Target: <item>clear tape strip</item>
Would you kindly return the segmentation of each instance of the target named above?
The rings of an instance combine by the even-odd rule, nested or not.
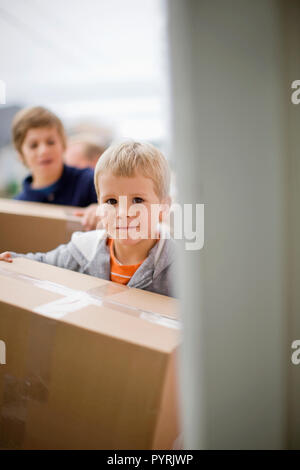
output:
[[[107,284],[86,291],[76,290],[51,281],[41,280],[37,278],[17,272],[13,272],[7,269],[0,267],[0,273],[13,278],[27,282],[39,288],[59,294],[62,298],[34,308],[34,312],[56,319],[62,318],[69,313],[74,312],[90,305],[101,306],[139,317],[144,320],[164,326],[169,328],[180,329],[180,322],[165,315],[156,312],[150,311],[136,307],[123,304],[110,297],[121,292],[127,291],[131,287],[120,285]]]

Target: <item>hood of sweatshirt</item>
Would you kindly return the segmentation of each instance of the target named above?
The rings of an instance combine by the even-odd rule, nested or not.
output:
[[[72,237],[70,248],[74,257],[80,265],[83,272],[108,280],[110,279],[110,253],[107,244],[107,234],[105,230],[95,230],[88,232],[75,232]],[[149,252],[147,257],[134,274],[126,286],[144,289],[149,285],[157,278],[162,275],[163,271],[170,267],[175,262],[175,242],[170,237],[168,230],[163,225],[159,225],[160,239]]]

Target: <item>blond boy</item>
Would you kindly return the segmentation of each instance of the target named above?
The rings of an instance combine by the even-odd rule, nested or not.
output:
[[[74,233],[70,242],[47,253],[30,253],[25,256],[31,259],[84,273],[126,285],[174,297],[172,274],[174,263],[174,242],[162,228],[162,221],[169,208],[171,201],[169,196],[170,174],[168,164],[161,152],[150,144],[134,142],[127,142],[109,147],[100,158],[95,169],[95,184],[98,196],[99,211],[104,229],[91,231],[86,233]],[[22,255],[6,252],[0,255],[0,260],[12,262],[13,258]]]

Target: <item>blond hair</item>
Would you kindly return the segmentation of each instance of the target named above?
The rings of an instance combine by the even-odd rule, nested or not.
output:
[[[98,185],[98,179],[100,175],[106,171],[110,171],[114,176],[131,177],[135,176],[137,171],[145,177],[149,178],[153,181],[155,194],[162,200],[169,195],[170,183],[170,171],[168,163],[164,156],[159,150],[149,143],[131,142],[130,141],[119,144],[111,145],[102,155],[96,165],[94,175],[94,181],[98,199],[100,198],[100,193]]]
[[[21,156],[22,154],[22,146],[28,131],[33,128],[52,127],[56,128],[61,138],[63,144],[63,148],[66,149],[66,138],[65,134],[64,127],[60,119],[53,113],[47,109],[39,106],[40,107],[35,107],[27,108],[20,110],[14,117],[12,124],[12,135],[13,143],[16,149]]]

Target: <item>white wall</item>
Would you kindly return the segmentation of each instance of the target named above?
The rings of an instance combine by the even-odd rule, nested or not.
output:
[[[169,0],[167,5],[169,22],[172,136],[173,152],[177,169],[180,202],[205,203],[205,245],[201,252],[186,252],[181,243],[179,277],[184,329],[184,342],[181,358],[181,377],[185,439],[186,448],[280,449],[287,446],[287,376],[290,359],[290,347],[288,335],[288,218],[288,178],[289,164],[287,136],[287,94],[285,90],[283,13],[281,2],[274,0]]]
[[[165,93],[164,46],[164,19],[161,13],[161,0],[86,0],[54,0],[50,2],[37,0],[0,0],[0,79],[6,83],[6,104],[11,105],[17,104],[22,106],[43,105],[49,107],[61,117],[67,127],[72,127],[80,122],[90,123],[111,128],[116,138],[127,138],[143,139],[163,143],[166,135],[164,110],[162,102]]]
[[[289,220],[289,272],[288,283],[289,319],[288,342],[289,347],[293,341],[300,338],[300,247],[299,243],[300,239],[300,104],[296,105],[292,104],[290,99],[287,99],[288,103],[287,135],[289,164],[288,184]],[[285,79],[286,91],[290,98],[292,90],[291,83],[295,80],[300,80],[300,2],[297,0],[293,0],[284,3],[284,27],[286,51],[284,64],[286,75]],[[299,397],[300,389],[300,365],[296,366],[290,363],[289,372],[289,447],[295,449],[300,449],[300,401]]]

